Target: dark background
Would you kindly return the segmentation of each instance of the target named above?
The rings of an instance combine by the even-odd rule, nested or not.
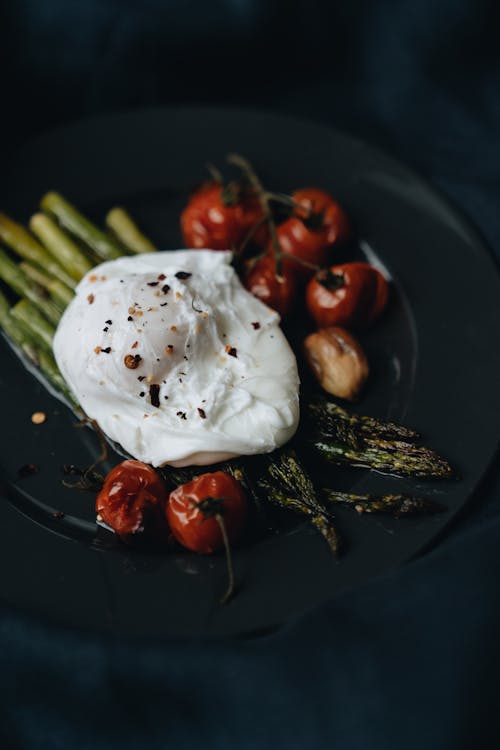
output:
[[[434,551],[386,578],[345,595],[274,636],[247,643],[176,643],[148,644],[99,640],[53,630],[2,611],[0,621],[0,739],[4,748],[197,748],[337,748],[345,750],[497,747],[500,604],[500,530],[498,473],[493,470],[468,512]],[[440,186],[480,229],[495,254],[500,253],[500,33],[493,0],[353,0],[349,2],[265,0],[3,0],[1,8],[0,158],[28,136],[80,116],[149,105],[183,103],[234,104],[308,116],[355,133],[405,160]]]

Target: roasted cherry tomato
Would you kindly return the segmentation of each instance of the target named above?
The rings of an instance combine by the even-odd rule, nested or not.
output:
[[[153,529],[164,525],[163,505],[166,501],[167,491],[163,481],[154,469],[147,464],[134,460],[126,460],[110,471],[96,500],[96,510],[106,524],[112,527],[117,534],[124,537],[141,532],[151,525]]]
[[[205,248],[217,250],[226,250],[240,246],[251,228],[261,221],[263,216],[261,206],[255,198],[242,198],[236,202],[224,200],[224,189],[219,183],[211,182],[203,185],[192,195],[180,218],[182,232],[186,248]],[[267,227],[263,226],[256,232],[254,239],[257,244],[265,242],[267,238]]]
[[[172,534],[179,543],[191,550],[204,554],[209,554],[225,546],[220,522],[222,518],[229,542],[235,542],[240,536],[247,518],[247,501],[245,493],[240,483],[228,474],[221,471],[206,473],[179,487],[170,494],[166,508],[166,516]]]
[[[295,191],[292,195],[294,201],[304,207],[308,212],[310,211],[321,216],[320,227],[324,240],[327,245],[338,245],[343,244],[348,241],[351,235],[351,225],[346,213],[336,200],[327,192],[317,188],[303,188]],[[300,210],[296,212],[300,215]]]
[[[382,311],[386,304],[388,296],[388,283],[381,273],[366,262],[353,262],[330,267],[319,272],[309,283],[306,290],[306,302],[309,311],[319,327],[340,326],[360,328],[372,322]]]
[[[256,262],[249,270],[244,280],[245,287],[253,294],[284,317],[290,312],[293,306],[297,289],[297,276],[293,267],[282,262],[282,273],[279,279],[276,273],[276,264],[273,255],[267,254]]]
[[[297,204],[304,207],[303,212],[300,208],[295,210],[295,214],[278,226],[277,231],[278,240],[281,250],[288,255],[298,259],[297,262],[284,257],[283,262],[285,267],[291,266],[300,278],[309,278],[314,272],[314,268],[308,268],[306,264],[320,267],[326,264],[330,250],[333,246],[341,244],[347,240],[350,234],[350,228],[349,221],[344,211],[334,199],[326,192],[315,188],[306,188],[293,192],[292,197]],[[268,252],[272,249],[269,243]]]

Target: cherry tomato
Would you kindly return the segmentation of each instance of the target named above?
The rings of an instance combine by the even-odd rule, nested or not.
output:
[[[164,526],[162,507],[168,495],[163,481],[154,469],[147,464],[134,460],[126,460],[110,471],[96,500],[96,511],[109,526],[120,536],[126,536],[142,532],[150,524]]]
[[[206,473],[179,487],[170,494],[166,508],[167,520],[173,535],[177,541],[188,549],[204,554],[209,554],[223,547],[224,543],[222,531],[217,516],[222,517],[229,541],[234,543],[240,537],[247,517],[247,501],[245,493],[240,483],[228,474],[221,471]]]
[[[283,262],[281,278],[277,277],[274,256],[267,254],[258,260],[248,272],[244,280],[245,287],[255,296],[284,317],[290,312],[294,304],[297,287],[297,276],[293,267]]]
[[[277,231],[278,240],[281,250],[288,255],[298,259],[294,261],[287,258],[282,259],[284,266],[293,268],[299,277],[305,279],[311,277],[315,270],[297,261],[301,261],[320,267],[326,264],[331,247],[345,242],[350,237],[350,228],[349,221],[344,211],[334,199],[326,192],[315,188],[305,188],[296,191],[291,195],[294,201],[304,207],[304,211],[296,209],[295,214],[278,226]],[[269,242],[268,253],[272,250]]]
[[[334,198],[327,192],[317,188],[304,188],[295,191],[292,195],[294,201],[315,214],[321,214],[321,229],[326,245],[338,245],[343,244],[349,240],[352,233],[350,222],[344,210]]]
[[[217,250],[226,250],[238,247],[246,237],[250,229],[262,219],[262,210],[258,200],[251,198],[243,198],[233,205],[226,205],[223,198],[223,187],[217,183],[211,182],[203,185],[191,196],[181,215],[181,228],[186,248],[205,248]],[[255,234],[254,241],[258,244],[267,241],[267,226],[262,226]]]
[[[361,262],[354,262],[331,267],[320,271],[309,283],[306,289],[306,303],[310,313],[319,327],[341,326],[358,328],[370,323],[381,313],[386,304],[388,296],[388,283],[379,271],[367,263]]]

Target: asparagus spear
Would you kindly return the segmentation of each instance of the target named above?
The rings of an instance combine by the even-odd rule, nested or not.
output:
[[[274,453],[268,459],[267,473],[272,481],[261,480],[259,485],[266,490],[270,501],[284,508],[293,510],[307,515],[312,524],[320,531],[334,553],[339,552],[340,540],[333,522],[332,515],[317,499],[312,482],[298,461],[294,451],[286,450],[279,453]]]
[[[316,441],[312,443],[322,456],[333,463],[340,464],[347,464],[374,469],[382,472],[404,476],[411,476],[429,479],[446,478],[452,477],[455,473],[447,461],[438,454],[430,449],[401,441],[388,441],[377,438],[360,441],[355,444],[330,440]]]
[[[57,304],[64,310],[74,297],[73,292],[67,286],[57,279],[52,277],[26,261],[19,263],[19,268],[23,271],[25,275],[48,292],[56,304]]]
[[[60,318],[61,313],[53,301],[48,298],[46,292],[36,285],[34,285],[17,264],[14,263],[4,251],[0,247],[0,278],[15,292],[20,296],[29,299],[51,323],[57,324]]]
[[[315,429],[326,436],[337,435],[340,431],[358,434],[388,438],[403,438],[407,440],[413,440],[419,437],[418,433],[406,427],[390,422],[386,422],[372,417],[353,414],[332,402],[324,400],[320,400],[307,405],[308,416],[314,424]]]
[[[38,351],[38,364],[41,371],[46,378],[54,387],[58,391],[63,394],[66,398],[73,406],[78,407],[78,403],[67,385],[65,380],[59,370],[52,354],[40,348]]]
[[[117,244],[107,235],[97,227],[59,194],[55,192],[49,192],[42,199],[40,204],[42,209],[49,214],[56,217],[60,224],[94,251],[98,257],[104,260],[108,260],[120,257],[123,253]]]
[[[11,342],[19,348],[34,365],[38,367],[48,381],[74,405],[78,406],[58,368],[52,354],[37,345],[36,341],[33,337],[33,332],[26,327],[23,321],[15,319],[11,314],[8,301],[0,291],[0,326]]]
[[[0,291],[0,326],[11,342],[21,349],[32,362],[37,365],[39,364],[37,353],[37,348],[32,339],[14,319],[11,315],[9,303],[3,294]]]
[[[389,514],[396,518],[431,514],[440,512],[444,509],[439,503],[427,498],[409,496],[401,494],[392,494],[377,496],[342,493],[324,487],[323,492],[325,498],[330,502],[347,506],[352,508],[360,514],[365,513],[380,513]]]
[[[48,216],[42,213],[38,213],[33,215],[30,221],[30,227],[33,232],[40,240],[55,259],[64,266],[64,267],[73,278],[78,281],[94,266],[84,254],[73,240]]]
[[[126,248],[133,253],[147,253],[155,251],[157,249],[152,243],[140,230],[128,213],[122,207],[115,207],[109,211],[106,217],[106,224]]]
[[[50,353],[52,350],[52,346],[55,329],[29,300],[22,299],[13,307],[11,313],[16,320],[22,322],[27,330],[31,333],[35,341],[41,341]]]
[[[75,286],[75,280],[64,269],[39,243],[23,226],[15,222],[3,213],[0,213],[0,239],[22,258],[31,262],[42,268],[53,276],[72,288]]]

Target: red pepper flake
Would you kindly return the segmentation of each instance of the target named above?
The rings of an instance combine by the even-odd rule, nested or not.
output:
[[[201,408],[197,407],[199,408],[197,410],[201,419],[206,419],[206,415],[205,411]]]
[[[154,383],[150,385],[149,392],[150,397],[151,405],[158,408],[160,406],[159,393],[160,389],[160,385]]]
[[[225,352],[230,356],[237,358],[237,349],[228,345],[225,348]]]
[[[93,273],[90,277],[89,275],[89,282],[93,282],[92,283],[98,280],[98,276],[94,274]]]
[[[179,272],[175,273],[175,277],[180,280],[185,280],[191,277],[192,275],[193,274],[188,272],[182,271],[177,271]]]
[[[138,341],[136,341],[132,344],[131,349],[136,349],[138,345]]]
[[[135,355],[129,354],[124,357],[124,362],[125,366],[129,369],[135,369],[139,366],[142,361],[142,357],[137,354]]]
[[[179,411],[175,414],[178,416],[182,419],[185,420],[187,420],[187,417],[185,412]]]
[[[107,346],[109,347],[103,348],[102,347],[101,352],[104,353],[108,354],[112,351],[111,347]]]
[[[97,354],[99,354],[101,351],[101,347],[99,346],[97,346],[94,348],[94,352]]]
[[[87,296],[87,300],[89,304],[91,304],[93,303],[95,298],[94,294],[90,294]]]
[[[155,287],[158,286],[159,282],[158,281],[155,281],[151,282],[147,282],[147,285],[151,287]]]
[[[256,330],[260,329],[261,325],[258,321],[254,321],[256,322],[252,322],[252,325],[255,330]]]
[[[159,274],[157,278],[159,279],[157,280],[161,280],[160,281],[165,279],[166,277],[166,275],[162,273],[160,274]]]
[[[168,345],[167,345],[165,349],[165,353],[169,355],[172,355],[174,351],[174,346],[170,344]]]
[[[164,286],[163,284],[161,291],[165,294],[169,293],[170,287],[168,284],[165,284]]]
[[[170,327],[170,329],[172,332],[176,332],[177,330],[177,326],[174,325]]]

